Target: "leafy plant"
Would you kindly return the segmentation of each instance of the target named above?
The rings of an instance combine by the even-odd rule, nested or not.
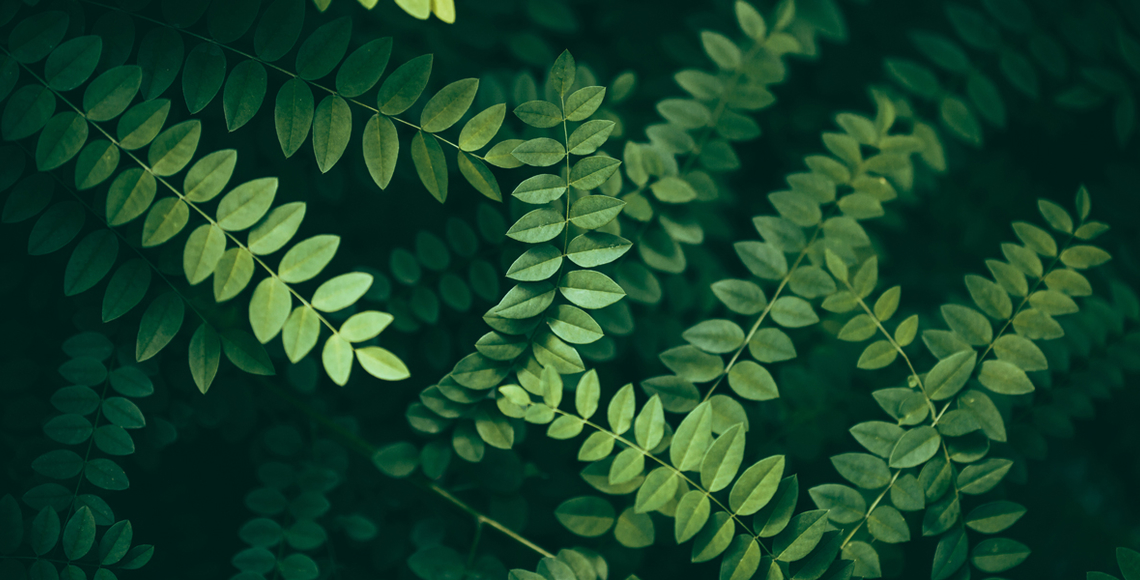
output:
[[[0,491],[0,578],[131,578],[139,568],[163,577],[598,580],[613,578],[827,579],[1020,574],[1050,577],[1107,566],[1105,546],[1136,544],[1135,469],[1120,457],[1132,450],[1140,347],[1136,219],[1132,89],[1140,11],[1106,2],[1036,6],[1013,0],[921,4],[824,0],[606,5],[548,0],[363,2],[253,1],[41,0],[0,5],[0,190],[4,195],[0,289],[9,305],[0,350],[5,473]],[[1137,569],[1136,551],[1119,547],[1116,563],[1127,580]],[[1112,129],[1088,120],[1111,101]]]

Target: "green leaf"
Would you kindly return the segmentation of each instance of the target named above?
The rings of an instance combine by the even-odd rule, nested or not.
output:
[[[771,244],[753,241],[744,241],[734,244],[734,249],[744,264],[752,274],[760,278],[770,280],[777,280],[783,278],[789,271],[784,253]]]
[[[497,133],[505,117],[506,105],[502,103],[489,107],[471,118],[464,126],[460,134],[458,142],[459,148],[464,151],[473,152],[487,145]]]
[[[765,368],[754,362],[745,360],[734,364],[728,374],[729,385],[736,394],[746,399],[759,401],[775,399],[779,397],[778,388],[770,373]]]
[[[568,50],[564,50],[556,59],[550,71],[549,77],[549,81],[554,90],[560,97],[564,97],[570,90],[576,79],[576,68],[574,59]]]
[[[1123,574],[1125,580],[1135,580],[1140,572],[1140,554],[1133,550],[1127,548],[1119,547],[1116,551],[1117,562]]]
[[[594,229],[599,228],[609,223],[620,214],[625,205],[624,201],[604,195],[586,195],[574,201],[570,208],[569,219],[574,225],[585,229]]]
[[[431,72],[433,57],[430,53],[410,60],[399,67],[382,83],[377,96],[377,106],[383,115],[395,115],[404,112],[416,102],[426,86]]]
[[[782,297],[773,302],[770,313],[773,320],[782,326],[790,328],[798,328],[814,324],[820,320],[809,302],[797,297]]]
[[[60,522],[58,514],[51,505],[41,509],[37,516],[32,520],[28,540],[33,552],[38,556],[42,556],[51,551],[59,540],[60,530]]]
[[[201,202],[208,201],[220,194],[228,182],[236,165],[237,157],[237,151],[229,148],[210,153],[195,163],[188,172],[184,182],[183,189],[186,199],[193,202]]]
[[[940,106],[940,116],[943,122],[950,130],[956,136],[967,143],[976,147],[981,147],[983,139],[981,127],[968,105],[958,97],[951,95],[943,96]]]
[[[678,544],[684,543],[695,536],[705,526],[710,514],[709,495],[702,490],[692,490],[685,493],[677,505],[675,513],[675,537]]]
[[[317,107],[313,123],[313,145],[319,170],[324,173],[331,169],[340,158],[347,146],[351,133],[351,112],[346,101],[338,95],[330,95],[322,100]]]
[[[984,362],[978,376],[978,380],[987,388],[996,393],[1008,395],[1018,395],[1032,393],[1035,389],[1024,370],[1011,363],[999,360],[989,360]]]
[[[511,194],[525,203],[542,205],[559,198],[567,191],[567,183],[561,176],[549,174],[539,174],[523,180]]]
[[[38,84],[31,84],[22,87],[12,94],[4,108],[2,124],[0,124],[0,134],[5,140],[14,141],[33,135],[41,129],[54,114],[56,103],[55,96],[48,88]]]
[[[675,472],[667,467],[658,467],[649,473],[644,482],[638,490],[634,508],[637,513],[645,513],[656,510],[674,499],[680,481]]]
[[[560,162],[566,157],[566,151],[562,143],[550,138],[542,137],[521,142],[511,150],[511,155],[520,162],[528,165],[542,167],[550,166]]]
[[[382,332],[394,319],[392,315],[387,313],[374,311],[364,311],[351,316],[342,325],[339,331],[342,337],[351,342],[362,342],[374,338]],[[288,316],[288,310],[282,320]],[[251,319],[253,310],[251,306]]]
[[[626,253],[632,245],[630,241],[612,234],[597,232],[588,232],[574,238],[567,246],[566,257],[580,267],[591,268],[610,263],[616,260]]]
[[[363,148],[365,163],[374,181],[382,190],[387,188],[393,176],[399,152],[399,142],[397,133],[393,123],[388,117],[377,114],[372,116],[364,128],[363,141]]]
[[[124,171],[118,175],[112,183],[107,195],[106,208],[106,216],[109,225],[114,226],[122,225],[142,215],[150,206],[154,198],[157,186],[154,175],[139,168],[132,168]]]
[[[226,57],[221,48],[212,43],[202,42],[191,50],[186,59],[182,76],[182,88],[186,104],[191,114],[196,114],[205,108],[213,99],[221,88],[224,80],[227,67]]]
[[[925,389],[932,400],[938,401],[947,399],[952,397],[960,391],[972,374],[976,364],[977,352],[972,349],[957,352],[939,361],[927,375],[925,381]]]
[[[621,162],[615,159],[604,156],[592,156],[580,160],[571,167],[569,182],[571,186],[583,191],[587,191],[599,187],[616,172]]]
[[[946,304],[941,307],[941,312],[948,325],[969,344],[976,346],[986,346],[993,340],[993,332],[991,324],[983,315],[972,309],[964,306],[952,304]]]
[[[1038,207],[1040,212],[1053,229],[1069,234],[1073,232],[1073,224],[1072,219],[1066,211],[1059,205],[1051,201],[1043,199],[1038,199]]]
[[[600,395],[600,384],[595,370],[592,369],[580,378],[577,389],[575,393],[575,409],[582,418],[588,419],[596,412]]]
[[[725,353],[734,351],[743,344],[745,336],[744,332],[738,325],[731,321],[723,319],[714,319],[701,322],[686,330],[682,334],[682,338],[701,349],[711,353]]]
[[[72,296],[89,289],[103,279],[113,266],[117,258],[118,246],[118,240],[114,233],[109,230],[101,229],[90,233],[77,244],[69,260],[64,273],[64,295]]]
[[[441,148],[435,136],[420,130],[412,140],[411,149],[411,156],[420,180],[436,200],[443,203],[447,198],[448,175],[445,159]]]
[[[840,475],[845,479],[864,489],[879,489],[888,485],[891,480],[891,474],[886,463],[880,458],[866,453],[846,453],[830,457],[832,463]]]
[[[78,559],[88,554],[95,543],[95,516],[91,515],[91,507],[83,506],[75,511],[64,527],[64,536],[63,540],[64,554],[69,559]]]
[[[84,459],[72,450],[56,450],[39,455],[32,463],[32,467],[35,472],[47,477],[55,479],[68,479],[74,477],[83,470]]]
[[[77,114],[72,112],[65,112],[57,115],[48,121],[41,133],[37,143],[35,155],[37,168],[41,171],[48,171],[64,164],[77,154],[86,142],[88,135],[87,121]]]
[[[112,120],[124,112],[139,89],[142,79],[142,69],[137,66],[119,66],[106,71],[94,79],[86,88],[83,99],[83,108],[89,121],[99,122]]]
[[[320,333],[319,315],[311,307],[303,305],[295,308],[286,321],[282,329],[282,345],[291,363],[296,363],[307,355],[316,344]]]
[[[592,496],[581,496],[564,501],[554,511],[555,518],[574,534],[585,537],[597,537],[608,531],[615,521],[615,513],[610,503],[600,498]]]
[[[322,364],[330,379],[339,386],[344,386],[348,381],[352,367],[353,355],[354,351],[350,343],[338,335],[334,334],[327,339],[322,351]]]
[[[566,98],[564,108],[567,120],[576,122],[583,121],[590,117],[596,111],[603,101],[606,93],[606,88],[601,86],[588,86],[580,89],[571,94]]]
[[[605,142],[616,127],[616,123],[609,120],[592,120],[584,123],[571,133],[567,142],[568,153],[581,156],[593,154]]]
[[[335,81],[335,85],[339,94],[346,98],[354,98],[362,95],[372,88],[382,76],[390,57],[392,46],[392,37],[385,37],[370,41],[353,51],[338,69]]]
[[[312,307],[325,312],[335,312],[351,306],[365,294],[372,284],[373,278],[371,274],[359,272],[354,272],[335,277],[325,282],[316,290],[311,301]]]
[[[538,128],[551,128],[563,122],[563,116],[561,111],[557,105],[544,100],[531,100],[523,103],[516,107],[513,112],[516,116],[526,124]]]
[[[895,360],[898,354],[898,349],[888,340],[880,340],[868,345],[858,360],[857,365],[858,368],[870,370],[882,368],[887,366]]]
[[[862,520],[866,511],[866,502],[857,490],[844,485],[834,484],[825,484],[810,489],[809,493],[818,508],[828,510],[828,517],[837,524],[850,524]]]
[[[50,87],[58,91],[68,91],[78,87],[88,80],[95,70],[102,52],[102,39],[96,35],[88,35],[71,39],[61,44],[49,55],[45,64],[44,77]]]
[[[376,346],[370,346],[362,348],[357,348],[355,352],[357,359],[366,372],[379,379],[389,381],[403,380],[410,377],[410,373],[405,364],[395,355],[386,349]]]
[[[488,198],[497,201],[502,201],[502,194],[497,181],[490,169],[481,161],[468,153],[460,151],[457,157],[458,166],[462,175],[475,189]]]
[[[903,429],[897,425],[882,421],[868,421],[853,426],[849,431],[858,442],[874,454],[884,458],[889,457],[891,452],[904,433]]]
[[[78,190],[90,189],[101,183],[111,175],[117,167],[120,155],[118,147],[106,140],[97,140],[87,144],[77,157],[75,184]]]
[[[971,554],[971,560],[975,567],[984,572],[991,573],[998,573],[1011,569],[1025,560],[1031,552],[1029,548],[1019,542],[1006,538],[991,538],[984,540],[974,547]]]
[[[155,203],[151,208],[144,222],[142,236],[142,247],[153,247],[164,243],[182,231],[189,219],[189,208],[184,202],[176,197],[166,197]]]
[[[263,65],[255,60],[245,60],[234,67],[225,83],[223,91],[223,110],[226,121],[227,129],[232,132],[246,125],[257,113],[263,103],[267,87],[267,74]]]
[[[735,524],[730,514],[722,511],[717,511],[704,527],[698,532],[694,538],[691,560],[695,563],[710,560],[725,551],[732,540]]]
[[[287,0],[276,0],[271,3],[262,16],[255,31],[254,42],[255,53],[262,59],[268,62],[272,62],[281,58],[292,49],[298,39],[304,22],[305,8],[304,3],[294,2]]]
[[[103,414],[111,424],[116,425],[125,429],[138,429],[144,427],[146,423],[144,416],[138,407],[128,399],[121,397],[111,397],[103,400],[101,407]]]
[[[977,305],[990,317],[1000,320],[1008,319],[1012,314],[1012,304],[1006,291],[1000,286],[980,276],[972,275],[966,275],[965,281],[972,298]]]
[[[104,532],[99,544],[99,563],[105,566],[113,565],[121,561],[128,552],[133,536],[131,522],[125,519],[115,523]]]
[[[200,392],[206,394],[216,376],[220,361],[222,347],[219,336],[212,327],[203,322],[191,337],[189,348],[189,364],[192,376]]]
[[[700,470],[702,486],[710,492],[716,492],[728,486],[735,478],[743,457],[744,447],[744,429],[742,424],[736,424],[720,435],[708,450],[701,462]]]
[[[962,470],[957,479],[956,486],[961,493],[972,494],[980,494],[988,491],[995,487],[1012,467],[1013,462],[1007,459],[990,458],[981,462],[969,465]]]
[[[867,516],[867,524],[868,530],[875,539],[888,543],[902,543],[910,540],[910,531],[901,513],[896,509],[889,506],[881,505]]]
[[[205,224],[200,226],[190,235],[184,248],[183,263],[183,268],[189,283],[195,285],[207,279],[213,272],[225,251],[226,241],[226,236],[223,230],[215,225]]]
[[[274,338],[284,325],[292,309],[292,297],[288,287],[276,277],[267,277],[261,281],[255,289],[251,298],[249,308],[249,317],[251,326],[255,336],[261,344],[265,344]]]
[[[828,519],[826,510],[814,510],[801,513],[792,518],[786,529],[774,538],[772,550],[777,560],[787,562],[797,561],[805,557],[818,545],[827,526]]]
[[[151,269],[147,262],[137,258],[125,262],[112,276],[107,286],[102,305],[102,321],[107,322],[116,319],[134,308],[146,294],[151,280]]]
[[[299,77],[310,81],[322,78],[331,72],[342,60],[347,50],[352,34],[352,19],[348,17],[341,17],[317,28],[301,45],[297,53],[296,70]]]
[[[81,205],[72,201],[66,201],[55,204],[39,217],[29,236],[28,251],[30,255],[43,255],[60,249],[69,243],[81,230],[85,220],[85,215]]]
[[[136,347],[136,361],[141,362],[152,357],[164,348],[177,333],[182,324],[185,309],[181,297],[173,292],[167,292],[154,299],[143,314],[140,324]]]
[[[972,529],[979,532],[989,534],[998,533],[1013,525],[1026,513],[1025,507],[1010,501],[1002,500],[981,505],[971,511],[964,519],[965,524]]]
[[[614,486],[629,482],[643,473],[644,467],[645,455],[640,449],[632,448],[627,448],[620,452],[613,460],[608,476],[608,481],[609,485]]]
[[[1111,259],[1111,255],[1107,252],[1094,246],[1088,245],[1076,245],[1068,248],[1061,252],[1060,257],[1061,262],[1070,268],[1079,269],[1085,269],[1102,265]]]
[[[939,449],[942,442],[941,437],[933,427],[924,425],[909,430],[899,439],[890,456],[890,467],[900,469],[920,466],[931,458]]]
[[[381,471],[390,477],[397,478],[403,478],[412,474],[419,465],[419,453],[413,444],[405,442],[398,442],[387,445],[376,450],[371,459],[374,465]]]
[[[731,489],[729,497],[729,506],[735,514],[742,516],[754,514],[769,504],[781,486],[781,479],[784,470],[785,460],[783,454],[766,458],[750,466],[740,477]]]
[[[161,130],[170,111],[170,101],[165,99],[157,99],[152,101],[146,101],[130,108],[120,117],[117,127],[117,132],[120,146],[127,150],[134,150],[145,146],[151,143]]]
[[[511,152],[524,141],[520,139],[506,139],[491,147],[485,155],[483,159],[487,162],[497,167],[504,168],[515,168],[520,167],[524,164],[514,157]]]
[[[305,214],[306,206],[305,202],[292,202],[275,208],[266,218],[262,220],[250,231],[247,246],[253,254],[263,255],[275,252],[288,243],[299,228]]]
[[[518,281],[531,282],[546,280],[555,274],[559,269],[562,263],[562,252],[550,244],[542,244],[529,249],[515,260],[506,273],[507,277]]]
[[[559,288],[564,297],[577,306],[588,309],[604,308],[620,300],[625,294],[621,287],[607,276],[599,272],[588,270],[574,270],[566,273]]]
[[[242,330],[230,328],[221,332],[222,349],[227,359],[244,372],[257,375],[271,375],[276,374],[268,354],[252,335]]]
[[[173,126],[159,134],[151,144],[148,153],[148,161],[154,174],[158,176],[170,176],[182,170],[191,160],[197,147],[201,132],[201,123],[197,120],[191,120]]]
[[[278,185],[278,179],[273,177],[248,181],[236,187],[224,196],[219,203],[217,210],[217,225],[226,231],[239,231],[249,228],[259,221],[269,209],[275,196]]]
[[[314,118],[314,99],[311,90],[306,82],[298,78],[293,78],[282,85],[276,96],[274,113],[276,133],[283,153],[288,159],[305,143]]]
[[[94,433],[94,441],[96,446],[102,451],[110,455],[114,455],[123,456],[132,454],[135,450],[135,444],[129,433],[122,428],[116,425],[105,425],[98,428]]]

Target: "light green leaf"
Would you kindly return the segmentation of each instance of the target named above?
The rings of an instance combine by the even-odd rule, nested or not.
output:
[[[581,159],[571,167],[569,181],[570,185],[582,191],[587,191],[599,187],[617,171],[620,161],[609,157],[599,155]]]
[[[953,304],[946,304],[941,307],[941,312],[948,325],[969,344],[976,346],[986,346],[993,340],[993,330],[991,324],[983,315],[972,309],[964,306]]]
[[[601,145],[605,143],[616,126],[615,122],[608,120],[592,120],[584,123],[571,133],[567,142],[567,149],[569,153],[580,156],[593,154]]]
[[[151,144],[148,153],[148,161],[154,174],[160,176],[170,176],[182,170],[191,160],[197,147],[201,132],[201,123],[197,120],[191,120],[173,126],[159,134]]]
[[[1103,264],[1111,259],[1111,255],[1102,249],[1091,245],[1076,245],[1068,248],[1061,252],[1060,257],[1061,262],[1070,268],[1079,269],[1085,269],[1095,267]]]
[[[599,272],[588,270],[575,270],[566,273],[559,288],[560,292],[571,302],[580,307],[588,309],[603,308],[619,301],[625,294],[621,287],[607,276]]]
[[[926,390],[932,400],[939,401],[952,397],[960,391],[972,374],[976,363],[977,353],[972,349],[957,352],[938,362],[926,376],[925,385]]]
[[[1047,370],[1048,362],[1043,352],[1031,341],[1023,337],[1011,333],[1000,337],[994,341],[993,349],[998,359],[1015,365],[1025,371],[1036,371]]]
[[[780,397],[777,386],[769,371],[755,362],[745,360],[734,364],[728,374],[728,382],[733,391],[740,396],[747,399],[759,401],[774,399]]]
[[[777,560],[788,562],[797,561],[807,556],[818,544],[828,524],[827,510],[813,510],[796,515],[790,521],[787,528],[773,539],[772,551]]]
[[[273,177],[248,181],[236,187],[224,196],[217,207],[217,223],[222,229],[230,231],[238,231],[251,227],[263,217],[271,205],[276,193],[278,185],[278,179]]]
[[[278,207],[273,210],[250,231],[247,246],[254,255],[263,255],[275,252],[289,242],[298,229],[304,217],[306,209],[306,202],[292,202]]]
[[[291,248],[283,257],[278,268],[278,275],[283,282],[290,283],[297,283],[306,281],[316,276],[331,260],[335,254],[340,242],[339,236],[331,235],[317,235],[300,242]]]
[[[890,483],[891,475],[886,463],[880,458],[866,453],[847,453],[831,456],[831,462],[842,477],[860,487],[866,489],[879,489],[886,486]]]
[[[579,266],[586,268],[591,268],[610,263],[616,260],[626,253],[632,247],[632,242],[616,235],[598,232],[588,232],[574,238],[567,246],[566,257]]]
[[[319,315],[309,306],[302,305],[295,308],[286,321],[281,331],[283,348],[291,363],[296,363],[307,355],[316,344],[320,333]]]
[[[798,328],[814,324],[820,320],[809,302],[797,297],[782,297],[773,302],[770,313],[773,320],[782,326],[790,328]]]
[[[552,245],[548,244],[542,244],[529,249],[518,258],[505,273],[507,277],[519,281],[534,282],[548,279],[558,271],[562,263],[562,252]]]
[[[1025,507],[1010,501],[1002,500],[981,505],[971,511],[964,519],[965,524],[972,529],[982,533],[991,534],[1001,532],[1015,523],[1027,512]]]
[[[711,520],[695,535],[691,559],[694,563],[708,561],[720,554],[727,549],[733,537],[735,522],[727,512],[720,511],[713,514]]]
[[[245,248],[231,248],[223,254],[216,267],[214,274],[213,289],[215,300],[220,303],[231,299],[241,292],[250,282],[254,268],[252,256]]]
[[[152,357],[160,351],[174,338],[181,326],[185,310],[181,297],[173,292],[168,292],[160,295],[151,302],[142,316],[136,346],[136,361],[141,362]]]
[[[378,346],[370,346],[362,348],[355,349],[356,356],[362,367],[372,376],[382,380],[391,381],[403,380],[410,377],[410,373],[405,364],[391,352]]]
[[[502,194],[497,181],[490,169],[482,161],[467,153],[460,151],[457,157],[457,163],[461,173],[468,182],[479,192],[488,198],[495,201],[502,201]]]
[[[561,111],[557,105],[544,100],[531,100],[523,103],[516,107],[513,112],[516,116],[526,124],[538,128],[548,128],[553,127],[563,122],[563,116]]]
[[[165,99],[157,99],[152,101],[146,101],[132,107],[120,117],[117,127],[117,132],[120,146],[127,150],[134,150],[145,146],[151,143],[161,130],[170,110],[170,101]]]
[[[382,83],[377,96],[377,105],[383,115],[394,115],[404,112],[416,102],[426,86],[431,72],[433,57],[430,53],[410,60],[399,67]]]
[[[594,114],[603,101],[606,93],[606,88],[601,86],[588,86],[580,89],[569,95],[565,101],[565,112],[567,120],[576,122],[585,120]]]
[[[682,334],[682,338],[701,349],[711,353],[725,353],[734,351],[742,345],[745,337],[744,332],[736,323],[723,319],[713,319],[701,322],[686,330]]]
[[[511,150],[511,155],[520,162],[528,165],[542,167],[550,166],[560,162],[566,157],[566,151],[562,143],[550,138],[542,137],[521,142]]]
[[[255,289],[251,298],[249,308],[249,320],[255,336],[261,344],[265,344],[274,338],[284,325],[292,309],[292,297],[288,287],[276,277],[267,277],[261,281]]]
[[[888,543],[901,543],[909,541],[911,537],[909,529],[901,513],[892,506],[881,505],[867,516],[867,524],[868,530],[875,539]]]
[[[349,317],[342,325],[339,332],[344,339],[350,342],[363,342],[376,337],[395,319],[391,314],[375,311],[364,311]]]
[[[338,335],[334,334],[327,339],[322,351],[322,364],[329,378],[339,386],[344,386],[348,381],[352,367],[353,357],[353,349],[350,343]]]
[[[888,340],[878,340],[867,346],[861,355],[857,362],[857,367],[861,369],[871,370],[883,368],[894,362],[898,355],[898,349]]]
[[[193,202],[201,202],[208,201],[220,194],[228,182],[236,165],[237,155],[236,149],[224,149],[209,154],[197,161],[188,172],[184,182],[183,189],[186,199]]]
[[[710,492],[716,492],[728,486],[735,478],[743,457],[745,432],[742,424],[736,424],[720,435],[713,443],[702,460],[700,468],[701,484]]]
[[[828,510],[828,517],[837,524],[850,524],[862,520],[866,511],[866,502],[857,490],[844,485],[834,484],[824,484],[810,489],[809,494],[818,508]]]
[[[611,222],[616,216],[620,214],[625,205],[624,201],[604,195],[586,195],[573,202],[570,209],[569,220],[576,226],[586,229],[594,229],[599,228]]]
[[[365,294],[372,285],[373,279],[371,274],[359,272],[353,272],[334,277],[319,286],[313,296],[311,303],[314,308],[326,312],[335,312],[351,306]]]
[[[600,325],[586,312],[573,306],[563,304],[557,306],[553,312],[547,317],[546,322],[557,336],[567,342],[574,344],[590,344],[603,337],[603,331]]]
[[[473,152],[487,145],[499,130],[505,118],[506,106],[503,102],[492,106],[475,115],[466,123],[461,131],[458,141],[459,149],[468,152]]]
[[[685,493],[677,505],[675,513],[675,538],[678,544],[684,543],[695,536],[705,526],[710,514],[710,508],[709,495],[702,490],[692,490]]]
[[[600,384],[596,371],[592,369],[579,379],[578,386],[575,395],[575,409],[582,418],[589,419],[596,412],[600,395]]]
[[[1068,234],[1073,232],[1073,224],[1072,219],[1066,211],[1059,205],[1051,201],[1043,199],[1038,199],[1038,205],[1039,211],[1045,219],[1054,229]]]
[[[1011,363],[1000,360],[989,360],[983,362],[978,378],[979,382],[993,392],[1006,395],[1018,395],[1032,393],[1035,389],[1024,370]]]
[[[576,68],[574,59],[568,50],[564,50],[556,59],[550,71],[549,78],[549,82],[559,96],[564,97],[570,90],[576,79]]]
[[[670,501],[674,499],[679,482],[676,472],[669,468],[662,466],[651,471],[637,492],[634,508],[637,513],[646,513],[660,508]]]
[[[784,455],[778,455],[763,459],[746,469],[731,489],[729,497],[729,506],[735,514],[742,516],[751,515],[759,511],[767,505],[775,496],[780,485],[785,463]]]
[[[226,242],[226,235],[218,226],[210,224],[205,224],[200,226],[190,235],[184,248],[183,267],[189,283],[195,285],[207,279],[214,271],[225,250]]]

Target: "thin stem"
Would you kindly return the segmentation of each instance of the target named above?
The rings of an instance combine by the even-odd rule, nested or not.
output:
[[[822,230],[822,226],[817,226],[812,235],[811,239],[807,242],[782,279],[773,295],[745,337],[742,343],[736,350],[726,365],[724,370],[716,380],[705,395],[702,401],[707,401],[719,385],[729,373],[745,348],[747,347],[765,319],[776,301],[789,282],[793,273],[806,256],[811,245]]]
[[[270,391],[304,413],[318,424],[344,439],[355,452],[371,462],[378,448],[358,435],[348,430],[325,415],[314,410],[270,381],[259,377],[259,382]],[[434,482],[421,482],[417,480],[404,480],[437,495],[473,517],[480,523],[491,526],[505,535],[545,557],[556,557],[553,553],[546,550],[494,519],[485,515]]]
[[[702,491],[709,500],[725,512],[742,528],[746,531],[767,554],[773,555],[761,541],[760,536],[753,531],[751,527],[747,525],[730,509],[708,491],[677,468],[630,441],[612,431],[585,419],[556,408],[551,408],[555,413],[581,420],[583,424],[611,436],[617,441],[639,451],[646,457],[668,469],[696,490]]]
[[[169,183],[164,177],[154,174],[154,170],[136,156],[133,152],[122,147],[121,143],[108,132],[95,122],[90,120],[83,111],[50,86],[25,64],[21,63],[22,67],[38,82],[53,92],[53,94],[71,108],[91,126],[97,130],[113,144],[162,184],[189,207],[193,209],[213,227],[217,227],[234,245],[248,253],[256,263],[262,267],[270,276],[276,279],[302,304],[314,312],[322,323],[335,335],[339,334],[337,329],[302,296],[288,284],[281,280],[275,271],[230,232],[220,227],[216,221],[197,205],[188,199],[176,188]],[[0,47],[6,54],[11,55],[8,50]]]
[[[879,495],[869,507],[866,513],[855,527],[850,532],[841,545],[840,549],[844,548],[851,540],[857,532],[869,518],[871,514],[886,495],[902,472],[901,469],[894,473],[888,485]]]
[[[81,0],[87,3],[117,12],[168,28],[186,35],[214,45],[222,49],[228,50],[242,57],[252,60],[295,79],[300,77],[295,73],[275,64],[213,39],[181,28],[175,27],[165,22],[98,2],[94,0]],[[382,114],[377,108],[364,103],[354,98],[340,97],[371,112],[377,114]],[[335,89],[329,88],[307,79],[301,79],[310,85],[333,95],[341,96]],[[389,118],[421,131],[420,126],[394,116],[384,115]],[[438,139],[460,151],[459,146],[436,135]],[[482,160],[481,156],[468,152],[468,154]]]

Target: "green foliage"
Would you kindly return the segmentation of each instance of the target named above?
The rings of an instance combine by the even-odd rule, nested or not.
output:
[[[458,10],[451,0],[360,1],[373,15],[331,0],[137,1],[3,3],[0,19],[0,185],[5,243],[27,245],[0,261],[0,291],[12,307],[1,353],[5,481],[0,499],[0,577],[114,579],[144,565],[162,576],[310,579],[330,577],[561,580],[718,575],[721,580],[909,577],[930,572],[931,580],[1059,569],[1044,554],[1129,539],[1118,520],[1134,511],[1130,475],[1105,469],[1128,441],[1125,420],[1089,422],[1101,448],[1082,455],[1076,427],[1135,398],[1127,386],[1140,368],[1135,242],[1126,195],[1135,111],[1131,74],[1140,73],[1135,9],[1114,5],[1037,7],[1015,0],[845,7],[832,0],[601,6],[550,0],[472,3]],[[166,522],[178,555],[158,559],[111,507],[138,523]],[[1040,493],[1030,460],[1061,465],[1075,494]],[[1094,220],[1090,190],[1079,186],[1072,206],[1040,198],[1082,178],[1090,179],[1104,222]],[[1111,103],[1114,135],[1104,139],[1075,114]],[[1075,534],[1083,510],[1110,510],[1097,533]],[[1140,555],[1120,547],[1116,560],[1125,580],[1137,577]],[[1060,509],[1030,526],[1013,526],[1045,500]],[[375,385],[415,378],[415,389]],[[823,54],[822,40],[852,44]]]

